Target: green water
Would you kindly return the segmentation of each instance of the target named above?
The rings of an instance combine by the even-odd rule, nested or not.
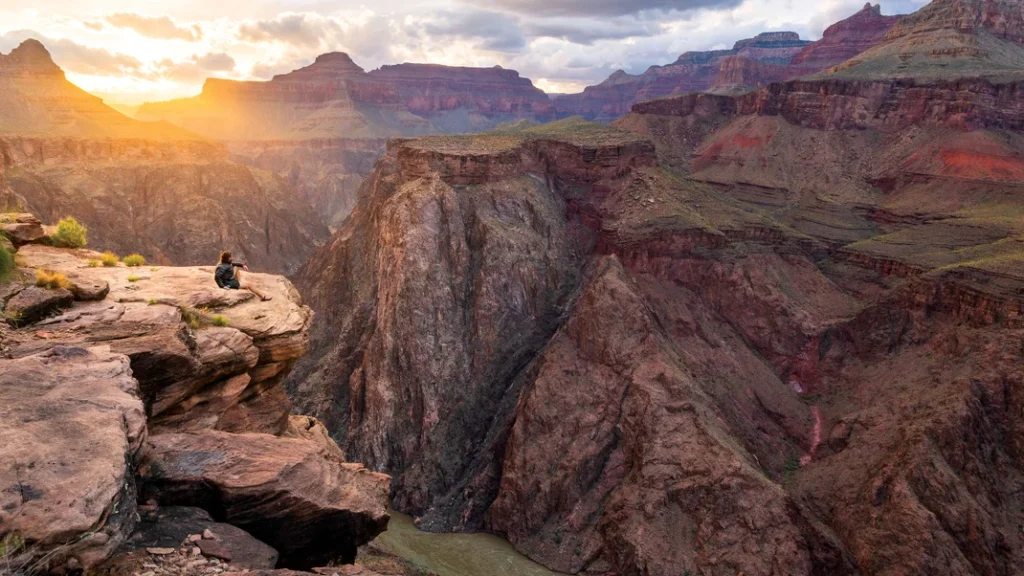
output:
[[[422,569],[435,572],[441,576],[558,576],[558,574],[549,570],[518,553],[508,542],[489,534],[438,534],[423,532],[416,528],[411,517],[392,511],[387,531],[379,536],[374,542],[382,549],[405,559]]]

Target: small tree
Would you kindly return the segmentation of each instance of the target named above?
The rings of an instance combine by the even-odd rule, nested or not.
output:
[[[56,231],[51,235],[50,240],[53,245],[61,247],[74,248],[84,248],[87,244],[87,228],[72,217],[68,217],[63,219],[58,223]]]

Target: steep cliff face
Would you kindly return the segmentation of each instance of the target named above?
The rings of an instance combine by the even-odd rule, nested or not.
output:
[[[220,535],[200,544],[204,555],[256,568],[303,567],[355,559],[356,548],[386,528],[388,478],[342,460],[339,450],[314,419],[292,416],[282,384],[297,359],[306,353],[311,315],[288,280],[255,273],[245,280],[274,298],[263,303],[246,291],[225,292],[212,285],[212,268],[92,267],[87,262],[100,254],[84,250],[63,250],[30,243],[18,247],[16,272],[0,284],[5,324],[0,330],[0,376],[4,437],[13,440],[0,446],[0,485],[0,538],[5,538],[5,569],[68,573],[94,570],[114,554],[132,556],[133,546],[150,527],[138,515],[165,517],[161,528],[175,534],[166,553],[171,555],[191,532],[180,524],[183,506],[204,508],[209,512],[185,513],[186,520],[202,519]],[[64,286],[44,288],[30,284],[37,274],[62,274]],[[260,554],[234,557],[224,551],[240,545]]]
[[[791,65],[807,71],[820,71],[840,64],[872,48],[885,40],[890,30],[905,17],[897,15],[887,16],[882,14],[880,5],[867,3],[860,12],[827,28],[820,40],[812,44],[793,57]]]
[[[201,141],[177,142],[9,137],[0,139],[0,156],[7,165],[6,179],[18,203],[52,223],[72,213],[89,228],[90,245],[124,255],[136,252],[159,264],[201,264],[215,261],[219,252],[226,249],[236,251],[239,259],[262,270],[293,273],[327,237],[328,231],[312,208],[294,197],[293,187],[272,173],[231,162],[221,145]]]
[[[386,139],[352,139],[342,138],[295,141],[237,141],[226,143],[231,159],[237,162],[276,174],[293,190],[299,194],[313,210],[316,216],[333,229],[338,228],[355,206],[358,190],[366,175],[370,173],[378,159],[384,154]]]
[[[395,141],[364,187],[363,201],[300,277],[299,286],[328,320],[313,331],[315,358],[298,366],[288,386],[300,409],[323,418],[346,452],[396,476],[392,503],[430,530],[485,529],[505,536],[522,552],[556,570],[577,574],[1015,574],[1024,570],[1020,397],[1024,300],[1024,228],[1019,221],[1023,167],[1016,85],[979,78],[847,80],[840,76],[780,83],[740,96],[694,94],[638,104],[611,129],[574,122],[469,137]]]

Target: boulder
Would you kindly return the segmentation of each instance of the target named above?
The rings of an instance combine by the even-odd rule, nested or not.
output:
[[[74,298],[71,292],[63,288],[49,289],[34,286],[30,286],[22,290],[7,301],[4,316],[5,320],[13,327],[21,327],[33,324],[60,310],[71,306]]]
[[[217,522],[203,509],[188,507],[163,507],[150,511],[143,511],[135,531],[124,545],[122,551],[142,550],[152,548],[165,548],[176,549],[192,535],[211,535],[211,539],[200,540],[195,544],[203,550],[204,555],[220,558],[231,563],[233,567],[240,569],[271,569],[277,564],[278,552],[246,532],[232,525]],[[207,549],[218,552],[208,555]]]
[[[371,472],[358,464],[350,464],[325,456],[316,442],[258,434],[235,434],[208,430],[188,434],[162,434],[150,438],[139,474],[146,484],[144,497],[156,499],[161,505],[201,506],[216,511],[218,519],[248,531],[281,552],[280,564],[285,567],[303,569],[338,561],[352,563],[358,547],[370,541],[386,528],[388,520],[387,505],[389,477]]]
[[[106,297],[110,290],[108,282],[99,278],[89,278],[77,275],[67,277],[71,283],[70,290],[77,301],[98,301],[102,300]]]
[[[0,463],[0,539],[9,534],[19,534],[29,543],[31,556],[46,557],[46,568],[74,560],[87,569],[105,558],[123,542],[135,524],[136,485],[132,471],[146,434],[143,406],[126,357],[98,350],[88,351],[82,348],[58,347],[42,354],[15,360],[0,360]]]
[[[47,236],[41,221],[32,214],[22,213],[15,213],[13,214],[0,214],[0,233],[8,238],[16,245],[22,245],[40,241]]]

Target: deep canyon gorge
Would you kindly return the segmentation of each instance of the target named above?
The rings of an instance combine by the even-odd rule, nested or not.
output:
[[[0,60],[0,249],[13,254],[14,268],[0,283],[0,438],[0,513],[0,538],[37,572],[139,574],[179,564],[199,573],[392,575],[478,573],[480,559],[508,557],[518,570],[594,576],[915,575],[1011,576],[1024,573],[1024,2],[1017,0],[934,0],[909,16],[892,16],[869,4],[810,43],[789,32],[766,32],[724,51],[692,52],[638,75],[621,72],[579,94],[548,96],[512,69],[399,64],[367,72],[342,52],[262,83],[210,79],[196,97],[149,104],[129,119],[68,82],[40,42],[28,41]],[[215,288],[212,263],[222,248],[264,273],[246,276],[274,300]],[[88,225],[89,248],[55,247],[48,225],[70,214]],[[476,544],[481,556],[445,562],[445,536]],[[102,264],[102,250],[143,255],[146,265]],[[55,272],[66,280],[48,288],[37,279]]]

